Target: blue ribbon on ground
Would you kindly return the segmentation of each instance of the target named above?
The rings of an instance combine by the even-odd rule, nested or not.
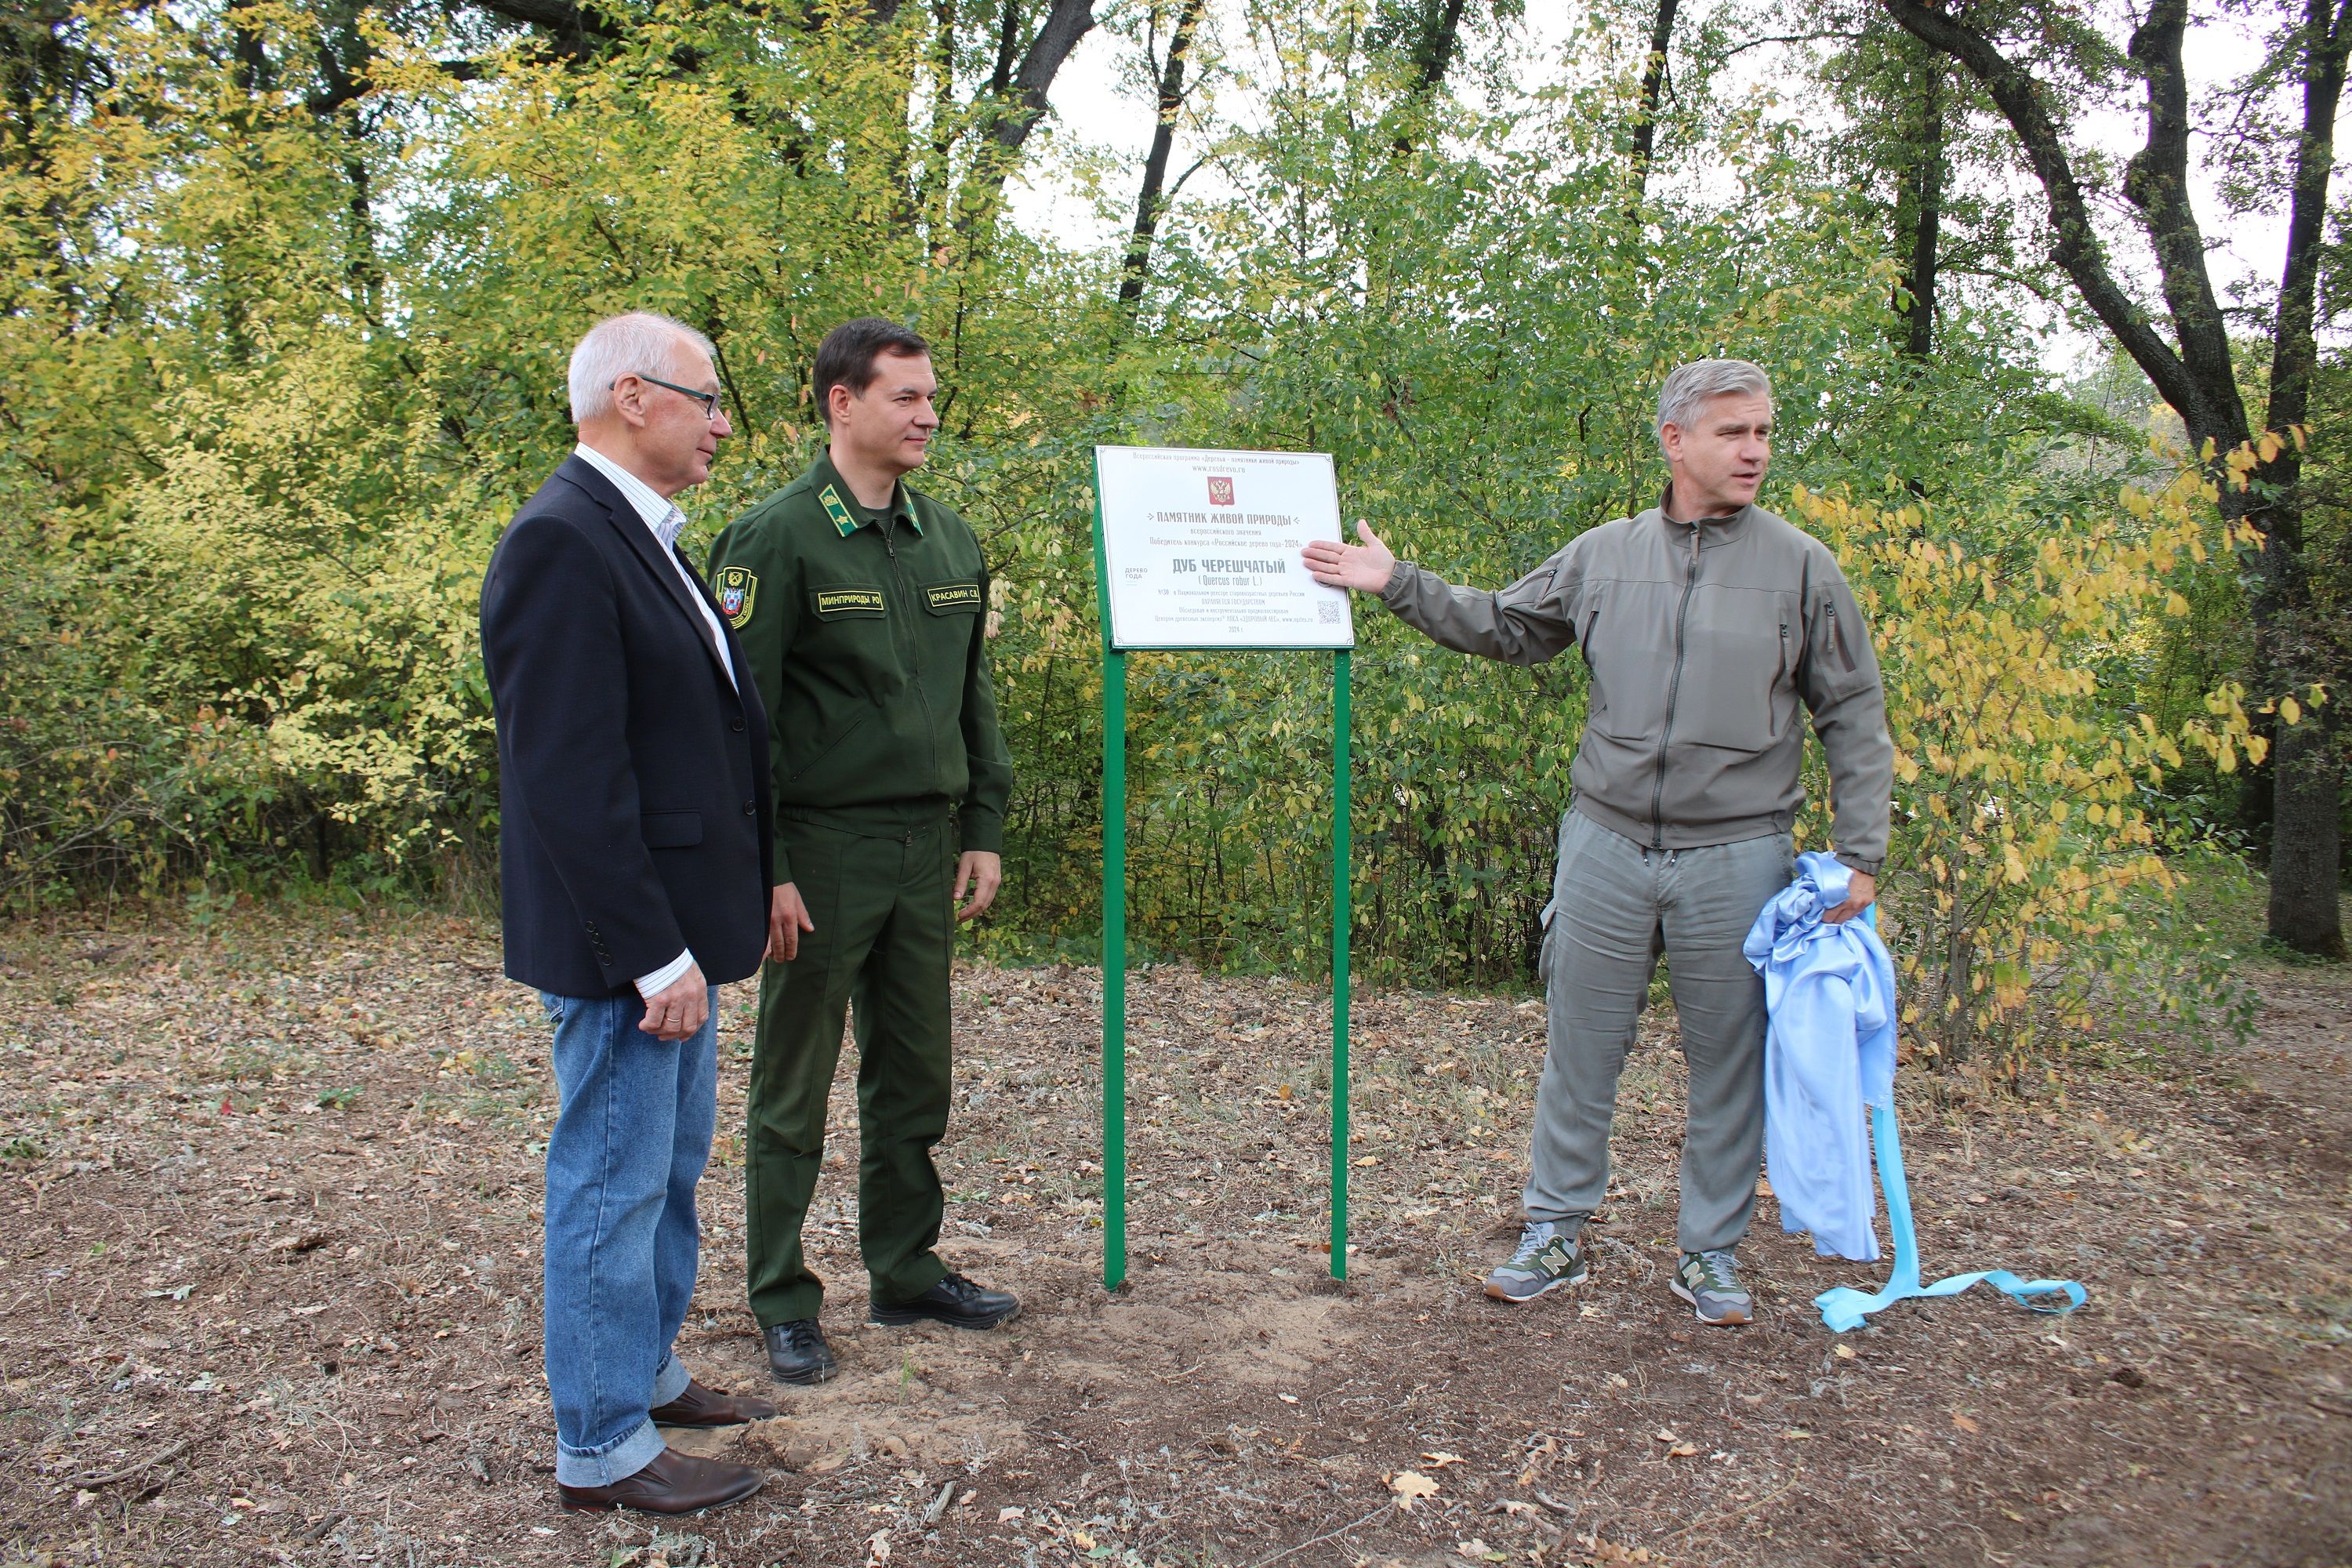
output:
[[[2084,1305],[2087,1298],[2084,1286],[2070,1280],[2025,1280],[2004,1269],[1957,1274],[1929,1284],[1922,1283],[1917,1241],[1895,1112],[1891,1105],[1871,1107],[1871,1125],[1880,1185],[1885,1198],[1895,1255],[1886,1286],[1874,1294],[1841,1286],[1823,1292],[1813,1300],[1827,1328],[1839,1333],[1859,1327],[1866,1318],[1902,1299],[1953,1296],[1980,1282],[1989,1283],[2032,1310],[2063,1315]],[[2062,1296],[2066,1299],[2064,1305],[2044,1305],[2030,1298]],[[1876,908],[1873,904],[1864,915],[1876,928]]]

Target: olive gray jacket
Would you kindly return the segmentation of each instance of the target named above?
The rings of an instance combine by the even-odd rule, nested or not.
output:
[[[1580,645],[1591,673],[1587,723],[1571,772],[1575,810],[1640,844],[1667,849],[1718,845],[1788,831],[1802,801],[1801,698],[1828,755],[1838,859],[1875,875],[1888,847],[1894,758],[1878,667],[1853,595],[1830,549],[1778,516],[1752,505],[1727,518],[1677,524],[1656,508],[1586,531],[1517,583],[1496,592],[1456,587],[1411,563],[1399,563],[1381,597],[1398,616],[1446,647],[1530,666]]]

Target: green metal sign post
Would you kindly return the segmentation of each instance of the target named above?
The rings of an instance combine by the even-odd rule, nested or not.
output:
[[[1104,1284],[1116,1291],[1127,1277],[1126,998],[1127,861],[1127,652],[1115,643],[1098,474],[1095,543],[1102,629],[1103,929],[1102,936]],[[1333,737],[1331,1103],[1329,1272],[1334,1279],[1347,1279],[1349,1074],[1350,653],[1345,647],[1333,649]]]

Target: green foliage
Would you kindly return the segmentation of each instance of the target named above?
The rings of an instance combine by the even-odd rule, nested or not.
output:
[[[2051,396],[2021,329],[1998,309],[1948,298],[1932,362],[1899,355],[1886,225],[1790,131],[1729,100],[1684,102],[1659,142],[1680,163],[1637,204],[1624,139],[1640,49],[1599,12],[1564,84],[1445,112],[1444,138],[1399,132],[1414,100],[1407,5],[1370,34],[1359,7],[1250,13],[1274,47],[1218,78],[1263,110],[1255,123],[1213,126],[1222,194],[1168,212],[1140,315],[1115,308],[1120,247],[1072,253],[1013,228],[988,35],[948,8],[899,7],[887,26],[667,5],[610,15],[617,41],[589,50],[536,47],[445,15],[307,1],[173,13],[109,0],[79,14],[68,65],[27,78],[1,150],[1,491],[13,572],[0,583],[0,896],[19,906],[102,889],[300,873],[422,886],[480,868],[496,836],[495,747],[474,633],[479,577],[504,521],[569,447],[563,355],[589,321],[624,307],[663,309],[711,333],[737,436],[690,506],[699,538],[795,473],[815,448],[805,382],[818,337],[853,313],[906,318],[936,342],[947,424],[923,482],[973,519],[993,565],[999,700],[1018,767],[1003,911],[982,938],[1013,952],[1091,957],[1098,917],[1099,682],[1088,451],[1098,442],[1313,448],[1336,455],[1345,506],[1452,579],[1500,585],[1589,527],[1651,503],[1661,479],[1648,417],[1665,369],[1711,352],[1762,362],[1781,392],[1775,499],[1926,494],[1960,532],[2113,512],[2114,478],[2051,460],[2053,437],[2105,428]],[[1522,671],[1437,651],[1366,605],[1356,666],[1358,955],[1375,979],[1524,980],[1584,700],[1577,661]],[[1328,674],[1310,656],[1137,657],[1131,665],[1132,910],[1141,951],[1314,972],[1324,961],[1328,913]],[[2116,735],[2151,667],[2135,655],[2068,696],[2070,721]],[[2175,731],[2214,684],[2203,666],[2161,676]],[[1886,613],[1933,616],[1960,587],[1930,577]],[[328,68],[356,48],[369,58],[362,89]],[[2058,659],[2130,634],[2105,625]]]

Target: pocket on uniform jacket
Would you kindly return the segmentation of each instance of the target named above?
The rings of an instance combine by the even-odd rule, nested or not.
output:
[[[798,763],[789,776],[788,782],[795,782],[809,772],[834,751],[871,716],[871,709],[861,712],[816,743]]]
[[[702,818],[698,811],[679,810],[641,813],[641,836],[648,848],[687,847],[699,845],[703,840]]]

